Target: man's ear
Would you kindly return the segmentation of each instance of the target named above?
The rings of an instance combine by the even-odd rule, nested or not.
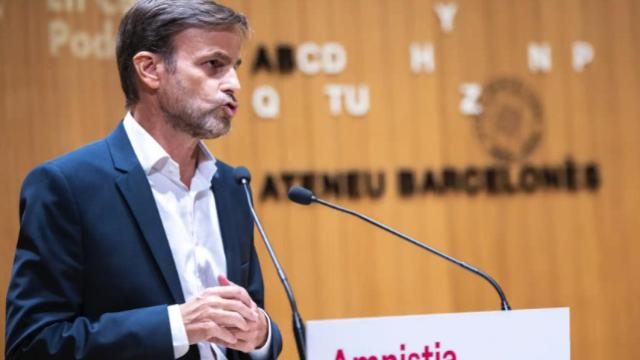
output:
[[[146,51],[142,51],[133,56],[133,64],[140,81],[143,85],[153,90],[158,89],[160,81],[160,72],[163,65],[161,63],[161,58],[156,54]]]

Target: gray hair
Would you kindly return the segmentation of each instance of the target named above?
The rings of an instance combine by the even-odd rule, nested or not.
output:
[[[237,28],[246,36],[249,26],[246,17],[232,9],[209,0],[137,0],[122,18],[119,28],[116,47],[116,55],[121,84],[126,100],[126,106],[129,108],[138,102],[139,96],[136,81],[137,76],[133,63],[133,57],[141,51],[147,51],[158,54],[166,61],[170,69],[174,65],[173,50],[173,37],[187,28],[208,28],[226,30]]]

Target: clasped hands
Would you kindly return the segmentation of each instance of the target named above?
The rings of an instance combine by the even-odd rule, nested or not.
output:
[[[268,333],[268,323],[264,312],[259,310],[245,289],[229,281],[226,277],[221,275],[218,279],[220,286],[206,289],[197,297],[179,306],[190,345],[204,341],[215,343],[226,347],[244,352],[249,352],[261,347],[265,344]]]

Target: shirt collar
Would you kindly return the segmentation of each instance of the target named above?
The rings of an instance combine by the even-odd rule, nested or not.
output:
[[[207,180],[209,187],[213,177],[217,170],[216,162],[215,158],[202,141],[199,141],[198,145],[200,152],[198,165],[196,171],[198,173],[205,179]]]
[[[130,141],[134,151],[146,175],[148,176],[155,171],[159,171],[171,162],[178,169],[178,165],[161,146],[133,117],[131,112],[127,112],[123,122],[124,129]],[[198,165],[194,176],[194,180],[199,174],[210,182],[217,170],[215,157],[211,153],[203,142],[199,140],[198,144],[199,154]]]

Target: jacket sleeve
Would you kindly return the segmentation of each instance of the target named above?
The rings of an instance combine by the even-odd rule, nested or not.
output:
[[[173,353],[170,329],[166,304],[162,305],[103,314],[97,318],[88,318],[83,313],[83,240],[83,226],[74,195],[67,179],[54,164],[49,163],[35,169],[25,178],[20,197],[20,229],[10,284],[7,294],[5,354],[8,359],[123,359],[136,358],[173,359]]]

